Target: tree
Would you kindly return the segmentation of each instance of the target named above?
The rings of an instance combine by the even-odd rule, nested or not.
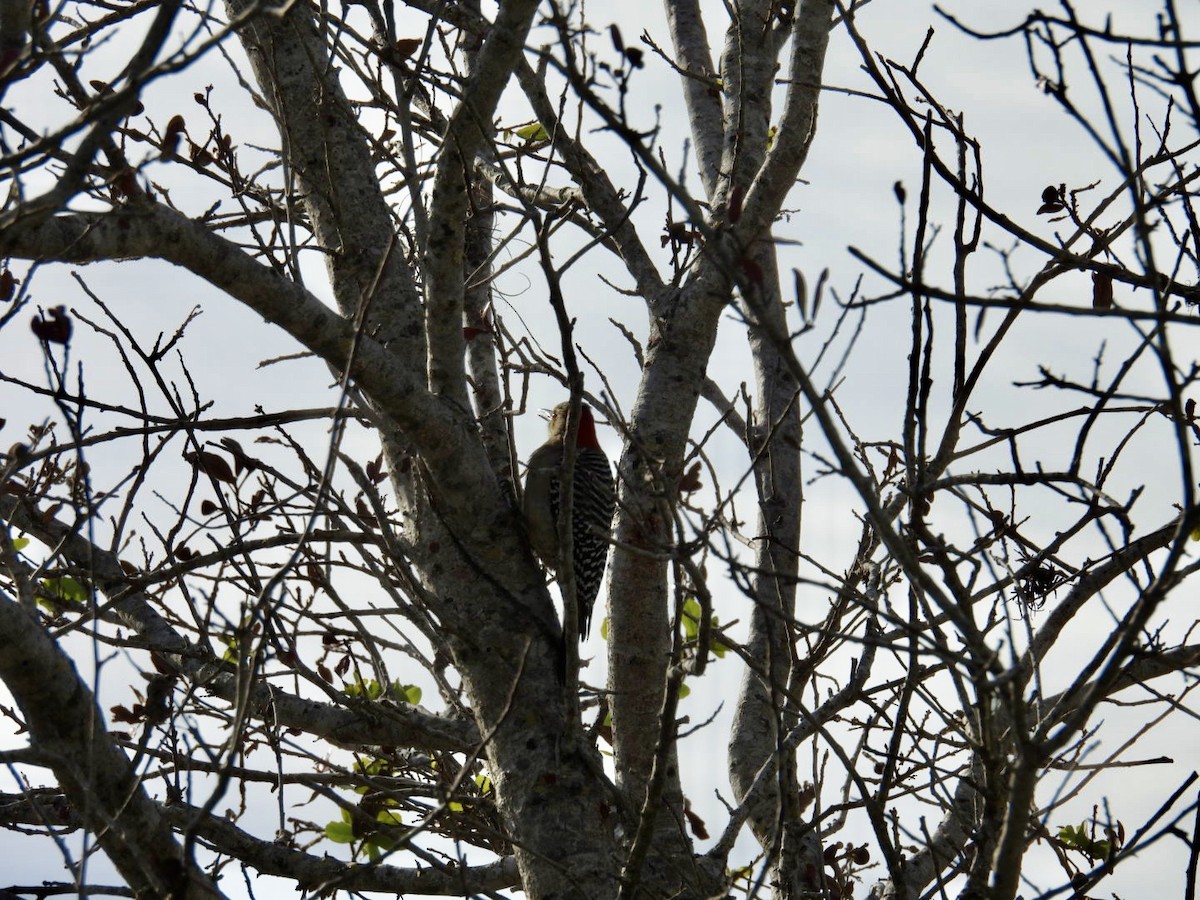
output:
[[[3,375],[14,443],[0,470],[0,670],[23,747],[5,754],[18,779],[2,818],[12,834],[82,831],[138,896],[224,896],[245,871],[286,878],[302,891],[622,897],[757,895],[846,898],[866,879],[873,897],[1017,897],[1023,876],[1080,898],[1164,835],[1184,836],[1192,854],[1174,873],[1195,890],[1194,778],[1152,782],[1157,811],[1134,822],[1104,802],[1126,767],[1168,763],[1094,747],[1108,704],[1136,703],[1137,740],[1195,709],[1189,540],[1200,526],[1193,469],[1195,365],[1187,358],[1200,231],[1191,201],[1199,103],[1192,89],[1193,48],[1171,0],[1150,32],[1039,13],[990,35],[941,13],[942,34],[1025,41],[1034,78],[1110,166],[1098,184],[1056,179],[1037,202],[985,195],[982,146],[921,71],[934,33],[902,63],[865,37],[875,5],[757,0],[709,10],[693,0],[666,3],[666,39],[587,17],[576,5],[509,0],[487,15],[478,3],[228,3],[221,11],[165,2],[55,8],[5,0],[3,163],[12,181],[0,221],[6,358],[38,349],[43,375]],[[579,651],[555,604],[575,589],[569,570],[548,586],[520,523],[518,425],[546,386],[602,412],[622,448],[603,634]],[[815,139],[831,33],[850,40],[868,82],[859,102],[885,109],[911,142],[916,190],[896,181],[899,260],[853,250],[864,278],[791,269],[791,243],[815,222],[787,211]],[[218,412],[184,354],[198,325],[176,296],[202,281],[262,321],[245,321],[276,367],[335,382],[331,404],[317,409],[301,390],[277,408],[239,391]],[[742,673],[728,725],[728,779],[682,767],[689,740],[712,740],[679,706],[716,666]],[[894,399],[891,418],[865,416],[840,379],[869,358],[867,330],[884,327],[908,360],[878,391]],[[641,103],[653,72],[675,76],[690,128],[684,142]],[[44,299],[62,266],[109,261],[125,280],[119,297],[76,272],[71,305]],[[1062,340],[1030,381],[1022,343],[1068,323],[1082,356]],[[132,294],[150,289],[175,324],[150,340]],[[689,800],[716,789],[730,800],[715,841]],[[719,334],[738,340],[754,379],[713,362]],[[62,846],[79,885],[92,887],[85,859]],[[608,660],[602,688],[586,656],[602,644]],[[857,536],[815,546],[818,528]],[[101,382],[106,363],[128,383]]]

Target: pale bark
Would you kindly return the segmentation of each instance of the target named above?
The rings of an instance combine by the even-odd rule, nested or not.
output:
[[[203,872],[184,857],[184,851],[158,807],[152,802],[125,754],[116,747],[106,727],[104,714],[71,659],[37,622],[35,611],[24,608],[16,599],[0,593],[0,641],[5,649],[0,655],[0,676],[19,706],[38,754],[51,768],[73,808],[133,890],[142,896],[173,896],[194,900],[223,896]]]

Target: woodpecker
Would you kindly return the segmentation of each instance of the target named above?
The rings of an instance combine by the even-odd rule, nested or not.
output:
[[[608,538],[615,507],[615,486],[609,462],[598,442],[591,409],[581,405],[574,460],[571,527],[573,568],[575,581],[580,641],[588,637],[593,608],[605,570],[609,546]],[[553,409],[549,425],[549,440],[532,453],[527,464],[524,492],[524,515],[532,548],[546,565],[556,570],[560,568],[558,520],[560,487],[569,405],[564,402]]]

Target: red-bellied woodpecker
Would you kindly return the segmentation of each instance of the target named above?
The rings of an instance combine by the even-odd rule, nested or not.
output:
[[[615,505],[615,487],[609,461],[598,443],[593,416],[589,407],[581,406],[574,461],[571,521],[572,557],[580,639],[588,637],[593,608],[605,570],[609,546],[609,536]],[[560,489],[569,404],[563,403],[554,409],[550,420],[548,441],[533,452],[528,460],[524,493],[524,513],[532,548],[545,564],[556,570],[560,568],[558,520]]]

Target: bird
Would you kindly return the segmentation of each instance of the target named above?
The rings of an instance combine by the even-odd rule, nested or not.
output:
[[[609,547],[609,537],[616,501],[615,484],[609,462],[598,441],[592,410],[581,404],[574,459],[571,527],[572,555],[580,642],[588,638],[594,605],[605,570]],[[523,511],[531,547],[547,567],[561,572],[558,523],[562,469],[570,403],[561,403],[553,409],[549,423],[549,439],[529,455],[525,477]]]

